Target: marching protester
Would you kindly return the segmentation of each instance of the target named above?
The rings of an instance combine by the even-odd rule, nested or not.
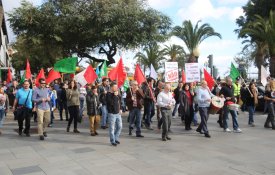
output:
[[[148,78],[147,81],[148,84],[145,84],[144,88],[143,86],[144,96],[145,94],[144,101],[144,115],[145,121],[144,123],[147,129],[152,130],[154,129],[151,126],[151,120],[155,114],[155,103],[156,101],[153,88],[154,80],[153,78]]]
[[[109,131],[110,141],[112,145],[113,146],[117,146],[117,144],[120,144],[119,138],[122,128],[122,121],[121,116],[122,112],[121,107],[121,98],[119,94],[117,84],[113,82],[110,86],[110,91],[107,93],[106,98],[106,102],[108,114],[109,122]]]
[[[15,114],[18,121],[18,124],[19,128],[18,132],[20,136],[22,135],[23,125],[24,119],[25,121],[25,127],[24,132],[28,138],[29,136],[30,138],[30,121],[32,113],[32,93],[33,93],[32,89],[28,88],[30,87],[30,84],[28,80],[25,80],[23,84],[23,88],[19,89],[16,93],[16,94],[13,106],[13,110]]]
[[[253,127],[255,126],[254,121],[254,117],[255,107],[258,103],[258,94],[256,90],[256,86],[255,83],[251,82],[249,85],[248,89],[250,90],[246,90],[245,99],[247,108],[249,113],[249,117],[248,124],[249,126]]]
[[[264,98],[267,102],[268,110],[268,115],[264,125],[265,128],[273,128],[271,129],[275,130],[275,124],[274,120],[275,114],[275,80],[271,80],[267,86],[267,87]],[[271,127],[270,125],[271,123]]]
[[[48,85],[46,86],[49,90],[49,94],[50,102],[49,100],[50,108],[50,112],[51,110],[50,114],[51,112],[50,122],[48,126],[51,127],[52,127],[53,121],[55,117],[54,116],[54,112],[56,108],[56,104],[57,106],[56,101],[57,103],[56,98],[56,92],[54,88],[54,85]]]
[[[107,78],[103,78],[102,81],[102,86],[101,84],[98,88],[99,99],[101,104],[102,104],[101,109],[102,116],[101,121],[101,128],[104,129],[108,128],[107,124],[108,118],[107,104],[106,95],[108,91],[109,93],[110,88],[109,83],[109,79]]]
[[[69,120],[68,113],[67,99],[66,94],[67,84],[63,83],[60,84],[60,88],[57,92],[58,99],[59,105],[58,104],[59,108],[60,121],[63,121],[63,109],[65,110],[65,114],[66,120],[67,121]]]
[[[44,140],[44,137],[47,137],[47,134],[46,129],[48,125],[50,122],[51,111],[50,110],[50,102],[51,100],[49,96],[49,90],[50,89],[46,88],[46,83],[44,78],[40,78],[42,79],[39,79],[40,87],[35,89],[33,93],[32,99],[35,104],[36,104],[37,110],[38,129],[38,133],[40,140]]]
[[[197,115],[198,113],[198,103],[197,105],[195,101],[193,97],[193,110],[194,108],[193,112],[194,110],[193,114],[194,112],[193,117],[193,121],[192,121],[194,125],[194,126],[198,126],[199,123]],[[190,92],[191,94],[195,94],[192,96],[195,97],[197,89],[198,89],[197,82],[192,82],[194,83],[190,83],[190,88],[189,86]]]
[[[157,99],[158,94],[162,91],[164,83],[163,82],[159,80],[157,83],[157,86],[155,90],[155,99]],[[161,128],[162,123],[161,114],[160,108],[157,103],[156,105],[157,111],[156,109],[157,113],[158,127],[158,129],[162,129]]]
[[[5,90],[3,86],[0,89],[0,134],[1,136],[2,132],[3,125],[5,118],[7,111],[8,113],[9,106],[9,102],[7,94],[6,95]]]
[[[173,91],[174,93],[174,98],[176,102],[175,106],[172,113],[172,118],[176,118],[176,114],[178,111],[178,109],[180,105],[180,94],[183,88],[183,83],[180,81],[178,84],[177,88],[173,90],[175,91]],[[180,112],[178,115],[179,116],[181,116]]]
[[[89,118],[90,126],[90,132],[91,136],[95,136],[98,135],[97,131],[96,131],[99,125],[100,121],[100,117],[99,112],[101,105],[98,95],[96,86],[92,86],[91,88],[92,89],[88,91],[86,97],[87,110],[87,114]]]
[[[179,95],[180,107],[181,119],[185,121],[185,130],[191,130],[191,123],[193,119],[194,113],[193,102],[194,92],[191,92],[190,89],[190,85],[187,83],[183,85],[182,90]]]
[[[237,113],[236,111],[229,108],[229,105],[234,104],[237,102],[236,98],[234,95],[233,87],[232,84],[232,80],[230,77],[226,77],[226,85],[223,87],[222,88],[219,94],[220,96],[225,98],[225,104],[223,108],[224,115],[223,116],[223,123],[224,131],[227,132],[231,132],[231,131],[228,127],[228,117],[229,113],[230,113],[232,117],[233,127],[233,131],[237,133],[241,133],[242,131],[239,127],[237,119]]]
[[[201,83],[201,87],[197,90],[197,95],[198,101],[199,113],[201,117],[201,122],[197,129],[195,130],[198,132],[205,135],[205,137],[209,138],[211,137],[208,130],[207,126],[207,122],[209,117],[209,109],[211,102],[211,97],[214,96],[210,91],[208,87],[207,88],[207,83],[206,81],[202,81]]]
[[[129,128],[129,135],[132,135],[132,131],[134,128],[135,125],[136,127],[136,137],[143,137],[145,136],[141,135],[141,110],[143,106],[143,101],[144,95],[141,89],[138,88],[138,84],[137,81],[132,81],[130,89],[128,90],[126,98],[126,103],[129,110],[130,115]]]
[[[9,106],[13,106],[16,94],[19,88],[18,83],[16,80],[13,80],[12,83],[12,85],[7,88],[7,93],[9,100]],[[14,113],[14,120],[16,120],[16,116]]]
[[[79,96],[80,100],[79,98],[80,104],[80,110],[79,108],[80,114],[79,113],[80,117],[83,117],[84,107],[84,105],[87,93],[86,88],[83,86],[82,85],[79,89]]]
[[[168,132],[171,126],[172,110],[172,106],[175,105],[175,101],[171,92],[170,93],[171,87],[171,85],[169,84],[165,84],[164,89],[164,90],[160,92],[157,98],[157,103],[161,110],[162,120],[163,121],[162,128],[162,141],[171,140],[171,139],[168,134]]]
[[[66,91],[67,104],[69,112],[70,117],[69,118],[67,129],[67,132],[70,132],[70,126],[73,120],[74,122],[74,128],[73,132],[76,133],[80,133],[78,129],[77,128],[78,121],[80,116],[79,115],[79,104],[80,106],[79,97],[79,91],[78,91],[76,82],[73,79],[69,84],[69,86],[67,90]]]

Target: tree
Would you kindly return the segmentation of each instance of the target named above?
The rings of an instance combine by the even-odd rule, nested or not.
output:
[[[236,22],[239,27],[239,28],[234,31],[239,35],[239,39],[240,38],[246,39],[244,43],[248,43],[250,46],[251,44],[255,47],[249,47],[254,50],[253,51],[255,58],[255,63],[259,71],[258,76],[259,79],[261,77],[260,73],[261,73],[260,69],[261,65],[264,65],[266,57],[268,57],[268,49],[269,47],[267,41],[262,38],[257,32],[261,32],[259,31],[249,32],[245,32],[245,30],[249,29],[254,30],[253,23],[259,20],[257,16],[261,16],[262,18],[267,20],[270,16],[270,12],[271,10],[275,11],[275,2],[272,0],[249,0],[245,6],[243,6],[244,14],[244,15],[239,17],[236,21]],[[246,45],[245,44],[244,49],[248,46]],[[272,66],[271,62],[270,61],[270,66]]]
[[[258,15],[255,15],[255,20],[252,22],[248,23],[246,27],[242,28],[240,32],[240,35],[243,36],[246,34],[249,36],[253,37],[254,40],[258,42],[261,42],[268,45],[268,49],[270,57],[270,73],[273,78],[275,75],[275,39],[274,41],[275,35],[275,13],[272,11],[270,11],[270,14],[268,19],[266,19]]]
[[[216,36],[220,38],[222,38],[220,34],[214,31],[214,30],[208,23],[202,24],[200,27],[199,24],[202,21],[198,21],[195,26],[193,26],[190,20],[187,20],[182,23],[182,26],[175,26],[172,31],[172,35],[174,35],[178,37],[183,40],[183,41],[186,45],[189,51],[190,57],[188,61],[189,62],[196,62],[198,61],[194,59],[196,55],[194,54],[195,50],[200,46],[198,45],[206,39],[212,36]]]
[[[87,0],[46,0],[41,6],[35,7],[27,2],[23,1],[22,6],[9,13],[9,21],[14,32],[19,36],[24,35],[28,38],[34,37],[42,43],[46,43],[51,42],[51,45],[61,49],[62,57],[66,57],[76,53],[79,58],[88,58],[94,61],[103,62],[105,59],[99,59],[91,56],[91,53],[96,51],[100,54],[105,54],[107,58],[107,65],[111,64],[115,62],[114,58],[119,48],[131,49],[150,44],[154,42],[161,42],[166,40],[171,24],[171,19],[165,15],[147,6],[144,0],[129,0],[125,1],[117,0],[99,0],[95,1]]]
[[[170,60],[168,61],[174,61],[178,62],[179,67],[183,68],[185,64],[186,53],[183,47],[182,46],[173,44],[174,45],[165,45],[165,48],[163,49],[164,55],[166,55],[170,57]]]
[[[150,68],[151,63],[153,65],[156,71],[160,68],[161,64],[161,61],[165,60],[165,56],[164,51],[160,49],[160,48],[157,44],[154,44],[150,45],[144,49],[145,54],[141,52],[138,52],[135,56],[136,59],[137,57],[139,64],[140,62],[143,66],[144,64],[144,69],[149,68]]]

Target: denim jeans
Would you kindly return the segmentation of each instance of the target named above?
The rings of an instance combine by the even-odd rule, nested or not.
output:
[[[255,109],[254,111],[254,106],[247,106],[249,114],[249,117],[248,124],[250,124],[254,123],[254,115]]]
[[[114,114],[108,113],[109,123],[109,131],[110,141],[111,143],[115,143],[115,141],[119,141],[119,137],[122,129],[122,122],[121,115],[119,114]]]
[[[106,126],[106,124],[108,120],[108,115],[107,106],[106,105],[102,105],[101,109],[102,113],[101,126]]]
[[[0,109],[0,128],[4,127],[3,126],[4,121],[5,117],[5,109]]]
[[[84,106],[85,98],[79,98],[80,102],[80,108],[79,113],[80,111],[79,115],[82,116],[84,111]]]
[[[130,117],[129,128],[131,131],[134,127],[135,125],[136,127],[136,135],[140,135],[141,133],[141,109],[140,109],[136,107],[134,107],[130,112]]]
[[[155,112],[154,102],[147,102],[146,104],[145,102],[144,108],[145,120],[146,124],[150,127],[152,117],[154,116]]]
[[[172,113],[172,116],[175,116],[178,110],[180,104],[178,103],[176,103]]]
[[[237,112],[233,110],[229,110],[229,109],[226,105],[223,107],[224,113],[223,119],[224,129],[227,129],[228,127],[228,122],[229,118],[228,117],[229,113],[231,114],[232,118],[233,125],[233,129],[238,129],[239,127],[237,119]]]

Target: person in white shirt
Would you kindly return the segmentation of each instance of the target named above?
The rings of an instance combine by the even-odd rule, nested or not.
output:
[[[173,105],[175,105],[175,100],[173,97],[172,93],[170,92],[171,88],[171,86],[170,84],[166,84],[163,91],[161,91],[157,97],[157,103],[160,108],[163,122],[162,127],[162,141],[171,140],[171,139],[168,135],[168,130],[170,129],[171,123],[172,114],[172,110],[171,110]]]

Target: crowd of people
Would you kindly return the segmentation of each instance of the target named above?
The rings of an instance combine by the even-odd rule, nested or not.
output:
[[[3,125],[6,114],[11,107],[14,114],[14,119],[18,121],[18,133],[21,137],[24,133],[27,137],[30,137],[30,125],[32,116],[37,124],[39,139],[44,140],[47,135],[47,127],[54,127],[54,111],[58,109],[60,121],[63,121],[63,110],[65,110],[65,118],[68,122],[66,131],[70,132],[71,125],[73,122],[73,133],[81,133],[78,129],[78,124],[83,119],[85,106],[88,115],[90,126],[90,135],[94,136],[98,135],[97,128],[105,129],[109,129],[110,144],[116,146],[120,143],[119,138],[122,128],[122,113],[129,109],[128,124],[129,122],[129,135],[133,136],[133,129],[136,133],[136,137],[143,138],[141,127],[145,127],[149,130],[153,130],[152,121],[156,110],[157,124],[157,128],[162,130],[161,139],[164,141],[171,140],[169,133],[171,133],[171,122],[172,118],[177,118],[177,112],[187,131],[192,130],[191,126],[197,126],[196,131],[208,138],[211,138],[207,125],[212,97],[219,96],[224,102],[224,106],[218,110],[219,117],[218,122],[221,128],[226,132],[232,132],[228,124],[229,118],[229,112],[232,117],[233,132],[238,133],[242,132],[238,123],[238,110],[230,108],[231,104],[241,104],[241,110],[248,110],[248,123],[251,127],[255,127],[254,118],[255,108],[258,104],[258,91],[255,82],[250,82],[248,86],[238,78],[234,82],[230,77],[226,77],[224,82],[217,78],[216,84],[213,89],[209,89],[206,80],[199,83],[191,83],[179,82],[177,87],[172,92],[171,84],[160,81],[156,82],[153,78],[148,78],[147,81],[141,84],[134,80],[130,82],[130,87],[126,90],[117,86],[116,82],[112,82],[107,78],[103,78],[101,84],[89,84],[82,86],[73,80],[61,82],[57,80],[50,84],[46,83],[45,79],[41,78],[38,84],[27,79],[20,85],[15,79],[9,86],[4,80],[0,89],[0,134],[2,134]],[[275,80],[269,78],[264,97],[266,109],[268,114],[264,127],[275,129],[274,117],[275,115]],[[199,113],[201,120],[199,122],[197,117]]]

